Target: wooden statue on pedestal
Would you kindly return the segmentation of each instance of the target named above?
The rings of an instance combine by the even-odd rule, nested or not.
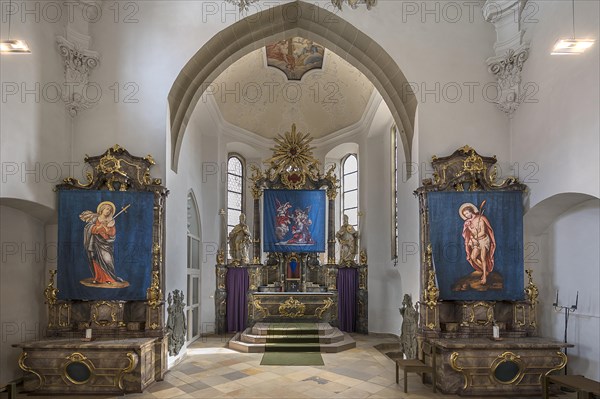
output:
[[[403,301],[403,307],[399,309],[403,319],[401,329],[401,334],[400,339],[401,349],[406,359],[413,359],[417,358],[417,341],[418,315],[418,308],[413,305],[411,296],[405,293]]]
[[[184,310],[185,306],[184,299],[184,293],[177,289],[168,295],[168,309],[167,330],[170,334],[169,345],[169,353],[172,357],[178,355],[186,340],[187,330],[186,320]]]
[[[355,262],[356,256],[358,253],[358,233],[354,227],[348,223],[348,216],[343,214],[343,222],[340,228],[336,234],[336,237],[340,246],[340,264],[353,263]]]
[[[251,243],[251,237],[248,225],[246,223],[246,217],[244,213],[241,213],[239,217],[239,224],[236,225],[228,235],[228,240],[231,259],[233,264],[247,264],[251,261],[249,255]]]

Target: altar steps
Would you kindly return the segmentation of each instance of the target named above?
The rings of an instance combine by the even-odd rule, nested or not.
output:
[[[229,342],[229,348],[246,353],[261,353],[266,351],[289,352],[313,352],[336,353],[356,347],[356,342],[348,335],[326,323],[256,323],[255,326],[235,335]]]

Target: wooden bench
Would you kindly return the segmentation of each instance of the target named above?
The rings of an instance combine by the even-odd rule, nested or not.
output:
[[[594,397],[600,397],[600,382],[592,380],[580,375],[548,375],[544,377],[543,386],[543,399],[549,399],[549,385],[552,383],[566,388],[570,388],[576,391],[578,399],[590,399]]]
[[[17,391],[17,384],[21,383],[23,379],[19,379],[12,381],[8,382],[5,386],[1,387],[0,388],[0,392],[7,392],[8,394],[8,399],[16,399]]]
[[[407,393],[407,373],[412,372],[418,373],[422,373],[422,378],[424,383],[424,376],[426,372],[432,374],[433,393],[437,392],[436,391],[436,374],[434,371],[435,366],[427,366],[423,361],[416,359],[400,359],[395,361],[396,363],[396,383],[399,384],[399,369],[402,369],[404,374],[404,393]]]

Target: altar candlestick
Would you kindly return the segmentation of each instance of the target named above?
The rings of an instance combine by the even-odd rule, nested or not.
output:
[[[556,305],[557,307],[559,298],[558,293],[558,288],[556,291],[556,300],[554,304],[555,307]]]

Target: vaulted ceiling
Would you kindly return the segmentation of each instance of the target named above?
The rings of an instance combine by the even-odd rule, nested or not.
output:
[[[325,50],[323,68],[311,70],[302,76],[301,80],[289,80],[283,71],[267,65],[265,48],[260,48],[243,57],[223,72],[213,83],[212,94],[224,119],[232,124],[255,133],[266,138],[272,138],[288,130],[292,123],[296,123],[301,129],[316,138],[327,136],[359,121],[364,113],[374,89],[373,85],[359,70],[331,51]]]

